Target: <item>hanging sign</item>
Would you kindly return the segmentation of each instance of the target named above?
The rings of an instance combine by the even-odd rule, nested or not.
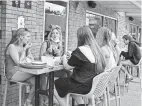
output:
[[[20,28],[24,28],[25,27],[24,18],[23,16],[19,16],[18,19],[18,30]]]

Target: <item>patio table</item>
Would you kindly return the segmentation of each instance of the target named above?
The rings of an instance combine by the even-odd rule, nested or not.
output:
[[[44,68],[40,69],[23,68],[23,67],[16,66],[15,68],[19,71],[25,72],[28,73],[35,75],[35,106],[39,106],[39,94],[44,94],[44,95],[48,94],[48,92],[44,90],[41,90],[40,87],[40,75],[42,74],[49,73],[49,106],[53,106],[53,101],[54,87],[54,71],[57,71],[63,69],[63,65],[58,65],[60,66],[48,67],[48,66]]]

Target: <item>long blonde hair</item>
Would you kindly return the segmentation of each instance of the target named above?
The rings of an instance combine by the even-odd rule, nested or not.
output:
[[[62,32],[60,27],[56,25],[56,26],[52,28],[48,36],[48,40],[52,39],[51,38],[51,36],[54,30],[56,29],[59,33],[60,34],[59,43],[62,43]]]
[[[101,47],[107,45],[109,45],[109,43],[111,39],[112,34],[111,30],[106,27],[101,27],[98,31],[96,36],[96,40],[99,46]]]
[[[78,46],[86,45],[90,46],[90,47],[92,51],[96,61],[98,71],[99,70],[103,70],[104,69],[106,65],[104,57],[102,53],[101,52],[100,48],[97,43],[90,28],[87,26],[82,26],[84,27],[80,27],[77,32],[78,42]]]
[[[7,46],[5,50],[5,55],[6,57],[6,53],[8,48],[10,44],[14,44],[17,45],[21,42],[19,42],[20,40],[20,36],[24,36],[26,33],[30,33],[30,31],[26,28],[19,28],[16,32],[12,37],[11,40]],[[23,46],[24,46],[24,45],[23,44]]]

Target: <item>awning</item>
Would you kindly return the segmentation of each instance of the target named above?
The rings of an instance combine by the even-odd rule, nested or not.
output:
[[[98,0],[95,2],[105,7],[110,8],[111,8],[117,12],[125,12],[126,14],[126,16],[131,17],[133,17],[133,19],[139,21],[137,22],[142,22],[141,17],[141,0],[123,0],[125,1],[121,0],[117,1],[119,0],[111,0],[113,1],[109,0],[110,1],[104,0],[99,0],[98,2]]]

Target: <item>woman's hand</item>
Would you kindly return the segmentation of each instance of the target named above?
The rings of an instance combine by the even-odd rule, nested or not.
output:
[[[24,48],[24,52],[25,51],[31,47],[32,47],[32,43],[30,42],[27,44],[26,45]]]
[[[61,57],[61,61],[67,60],[66,59],[66,55],[65,54]]]
[[[59,56],[60,54],[60,50],[55,48],[53,50],[56,55]]]
[[[50,45],[50,46],[47,50],[48,53],[52,53],[52,45]]]
[[[67,51],[66,56],[67,59],[69,60],[71,56],[71,51]]]

